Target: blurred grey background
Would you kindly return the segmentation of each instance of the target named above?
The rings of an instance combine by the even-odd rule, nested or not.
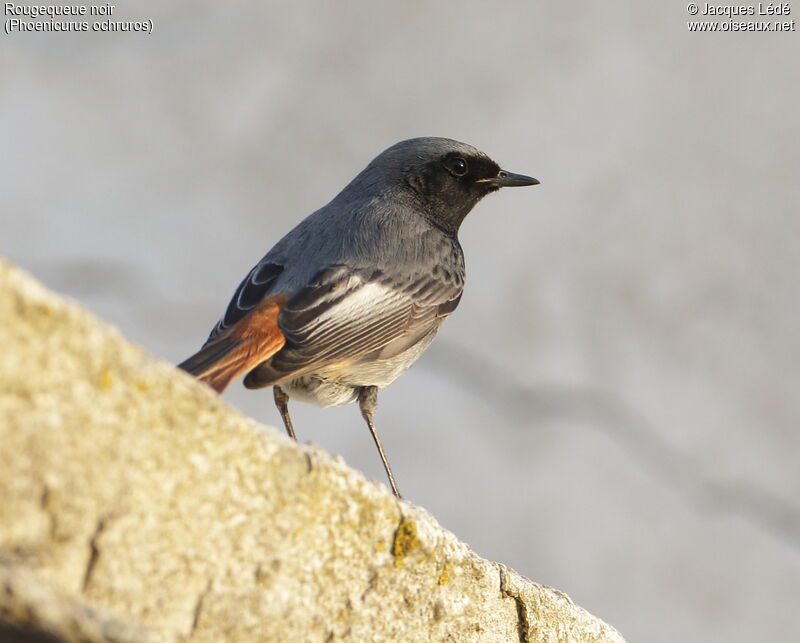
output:
[[[422,360],[381,397],[378,424],[404,495],[426,508],[483,556],[504,562],[538,582],[554,585],[636,642],[792,640],[800,594],[800,284],[800,34],[788,33],[689,33],[682,2],[539,3],[535,2],[276,3],[154,2],[118,3],[115,19],[154,19],[154,34],[3,34],[0,38],[1,179],[0,252],[109,321],[152,353],[174,363],[198,349],[242,276],[296,221],[325,203],[375,155],[397,140],[420,135],[450,136],[478,146],[511,170],[537,176],[542,186],[493,194],[476,208],[461,228],[469,278],[461,305]],[[376,452],[355,406],[327,410],[294,404],[295,425],[302,439],[317,442],[383,483],[385,479]],[[267,424],[280,425],[269,393],[248,392],[236,383],[226,395],[231,404]]]

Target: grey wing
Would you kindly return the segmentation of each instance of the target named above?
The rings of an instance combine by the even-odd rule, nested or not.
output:
[[[278,317],[278,324],[286,338],[286,345],[269,362],[270,379],[311,371],[326,365],[348,362],[392,345],[408,347],[426,336],[457,306],[462,293],[463,277],[443,270],[425,274],[412,272],[401,277],[386,275],[379,270],[353,270],[343,265],[334,265],[320,272],[309,285],[289,300]]]
[[[272,293],[277,279],[284,270],[283,265],[264,259],[252,269],[236,289],[223,316],[213,328],[207,340],[206,344],[223,332],[229,329],[251,311],[255,306]]]

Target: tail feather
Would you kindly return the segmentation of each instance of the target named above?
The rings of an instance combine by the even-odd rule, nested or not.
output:
[[[221,359],[230,353],[241,341],[232,339],[228,337],[222,337],[217,341],[209,342],[199,351],[176,366],[181,369],[195,376],[202,376],[204,372],[212,368]]]
[[[219,393],[223,392],[230,382],[240,374],[267,360],[280,350],[285,343],[285,338],[277,324],[277,316],[288,298],[284,294],[278,294],[265,299],[225,333],[216,337],[208,343],[197,353],[177,366],[205,382]]]
[[[177,366],[193,375],[213,388],[219,393],[223,392],[232,379],[242,371],[236,367],[242,362],[243,353],[235,350],[242,345],[242,341],[227,337],[220,337]]]

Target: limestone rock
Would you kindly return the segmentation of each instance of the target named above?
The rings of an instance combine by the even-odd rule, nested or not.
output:
[[[563,593],[528,581],[503,566],[481,559],[419,507],[395,500],[387,490],[318,449],[294,444],[279,432],[259,426],[230,408],[212,391],[170,365],[151,358],[90,314],[51,294],[25,274],[0,259],[0,545],[0,633],[16,631],[20,640],[363,641],[623,641],[616,631],[572,603]],[[50,632],[51,638],[35,638],[35,632]]]

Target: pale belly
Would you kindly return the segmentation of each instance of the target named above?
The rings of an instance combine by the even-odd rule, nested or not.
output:
[[[293,399],[313,403],[323,407],[337,406],[355,402],[360,388],[366,386],[375,386],[385,388],[410,367],[430,344],[436,333],[437,327],[412,346],[397,354],[386,358],[371,356],[354,361],[332,365],[294,379],[282,381],[279,386]]]

